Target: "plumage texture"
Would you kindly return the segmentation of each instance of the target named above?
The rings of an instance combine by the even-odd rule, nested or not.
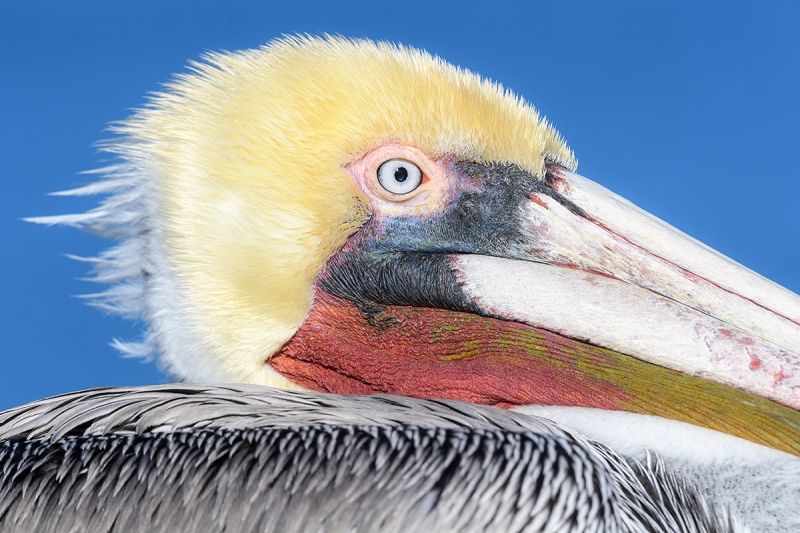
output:
[[[152,98],[148,106],[114,128],[122,136],[104,145],[121,163],[104,170],[105,180],[64,194],[109,193],[102,206],[85,214],[42,218],[38,222],[72,224],[122,242],[93,260],[97,281],[114,285],[92,299],[99,307],[146,320],[151,327],[143,344],[117,345],[133,355],[162,354],[161,364],[174,376],[194,381],[240,381],[290,387],[294,386],[263,363],[296,332],[311,308],[312,284],[329,258],[370,216],[369,205],[345,168],[379,144],[406,143],[427,156],[513,166],[540,181],[546,162],[574,170],[575,158],[554,130],[529,106],[502,88],[416,50],[345,39],[288,38],[256,51],[212,55]],[[0,524],[22,531],[202,531],[210,528],[251,531],[433,530],[438,531],[742,531],[723,505],[708,504],[696,487],[653,454],[630,459],[542,419],[457,403],[393,398],[353,398],[288,393],[249,387],[168,386],[142,389],[98,390],[46,400],[0,415]]]
[[[150,99],[149,105],[112,129],[122,136],[103,145],[104,150],[118,156],[122,163],[106,170],[107,180],[66,194],[112,193],[102,206],[85,214],[31,219],[39,222],[71,224],[124,242],[95,260],[98,281],[117,284],[95,300],[102,307],[142,317],[151,327],[143,345],[117,345],[133,355],[160,352],[166,372],[189,381],[238,381],[289,387],[293,385],[262,363],[294,334],[310,310],[313,281],[327,260],[369,217],[368,203],[344,167],[374,147],[387,142],[407,143],[434,157],[445,156],[477,161],[512,163],[542,178],[546,161],[575,169],[576,159],[556,132],[530,105],[502,87],[418,50],[383,43],[339,38],[296,37],[277,41],[261,49],[227,54],[211,54]]]
[[[392,397],[356,397],[295,393],[250,386],[211,387],[185,385],[87,391],[48,399],[0,414],[0,525],[19,531],[62,532],[78,529],[94,531],[283,531],[575,531],[734,531],[734,524],[652,457],[642,462],[627,460],[602,446],[560,429],[547,420],[471,404]]]

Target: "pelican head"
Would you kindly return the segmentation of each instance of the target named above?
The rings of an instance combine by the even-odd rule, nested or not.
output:
[[[117,344],[126,352],[142,355],[157,353],[164,371],[182,380],[249,383],[343,393],[384,392],[423,397],[457,399],[509,407],[531,404],[570,405],[656,414],[722,430],[797,453],[800,399],[800,298],[701,244],[576,173],[576,158],[553,127],[529,104],[499,85],[415,49],[357,39],[297,37],[280,40],[258,50],[208,55],[114,130],[121,135],[104,146],[119,159],[102,180],[70,194],[110,193],[103,205],[85,214],[36,219],[40,222],[73,224],[122,241],[96,260],[97,281],[117,283],[94,300],[100,306],[146,319],[149,328],[143,343]]]

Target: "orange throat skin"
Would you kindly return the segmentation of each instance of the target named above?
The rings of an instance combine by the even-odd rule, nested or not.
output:
[[[800,456],[800,413],[758,396],[539,329],[518,323],[466,313],[440,309],[391,305],[360,309],[353,303],[318,290],[311,313],[297,333],[267,364],[298,385],[317,391],[342,394],[393,394],[424,398],[444,398],[507,408],[531,404],[574,406],[626,411],[661,416],[721,431]]]

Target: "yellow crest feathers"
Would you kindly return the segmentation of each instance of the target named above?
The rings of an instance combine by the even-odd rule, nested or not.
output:
[[[197,312],[185,318],[230,380],[278,385],[275,375],[264,362],[290,338],[305,319],[312,302],[312,283],[326,262],[369,217],[369,205],[343,166],[381,143],[392,141],[415,146],[433,157],[448,154],[479,161],[510,162],[542,177],[546,160],[574,169],[576,159],[553,128],[529,105],[500,86],[421,51],[389,44],[339,38],[291,37],[255,50],[226,54],[215,53],[192,65],[193,73],[182,75],[116,130],[127,135],[128,148],[118,150],[149,173],[155,184],[158,224],[178,290]]]

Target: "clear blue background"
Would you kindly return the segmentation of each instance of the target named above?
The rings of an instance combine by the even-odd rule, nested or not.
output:
[[[800,161],[800,3],[592,2],[367,2],[336,3],[328,2],[188,2],[9,2],[0,0],[0,251],[0,409],[61,392],[96,386],[165,382],[154,365],[120,357],[108,344],[112,337],[136,338],[140,328],[87,307],[76,296],[99,288],[79,280],[86,268],[62,254],[94,255],[108,243],[69,228],[43,228],[19,221],[21,217],[83,211],[97,200],[46,197],[47,193],[90,181],[79,173],[103,164],[91,143],[105,137],[104,124],[126,117],[152,91],[204,51],[255,47],[283,34],[322,32],[395,41],[420,47],[505,84],[533,103],[556,125],[579,156],[579,171],[746,265],[797,292],[800,288],[800,218],[798,212]]]

